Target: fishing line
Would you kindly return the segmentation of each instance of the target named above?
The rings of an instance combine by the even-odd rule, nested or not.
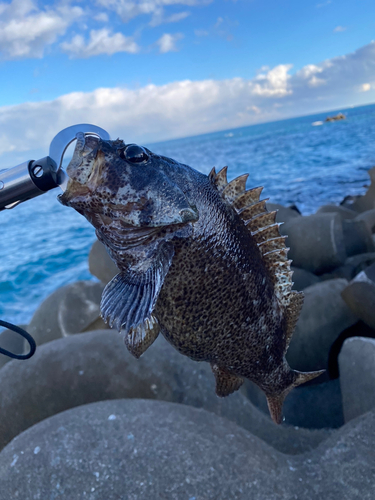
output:
[[[25,354],[21,354],[19,355],[11,352],[0,347],[0,353],[12,358],[20,360],[30,359],[34,354],[36,350],[36,345],[35,341],[31,335],[26,331],[18,326],[12,324],[4,321],[0,320],[0,325],[20,335],[27,340],[28,344],[29,342],[30,349],[29,353]],[[0,338],[1,340],[1,333]]]

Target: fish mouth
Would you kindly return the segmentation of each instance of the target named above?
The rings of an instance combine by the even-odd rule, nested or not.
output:
[[[89,220],[94,226],[100,234],[100,238],[104,244],[108,246],[112,250],[117,252],[126,250],[141,246],[145,246],[152,241],[172,234],[186,226],[186,222],[178,224],[168,225],[138,227],[125,222],[120,218],[110,218],[101,214],[95,213],[90,215]]]

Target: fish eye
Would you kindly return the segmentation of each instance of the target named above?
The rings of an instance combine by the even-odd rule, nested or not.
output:
[[[135,163],[141,163],[147,161],[149,157],[143,148],[137,145],[133,144],[127,146],[124,152],[124,158],[130,162]]]

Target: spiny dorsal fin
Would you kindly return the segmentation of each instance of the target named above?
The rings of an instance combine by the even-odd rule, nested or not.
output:
[[[251,206],[249,206],[239,211],[241,218],[245,221],[249,220],[256,216],[267,212],[266,203],[269,199],[265,199]]]
[[[259,200],[263,187],[258,187],[245,191],[247,175],[243,175],[227,183],[227,166],[217,173],[213,168],[210,174],[210,180],[215,184],[223,199],[232,205],[250,232],[257,244],[265,266],[268,271],[273,283],[276,296],[280,306],[284,311],[286,322],[286,342],[288,346],[303,304],[303,292],[292,292],[292,272],[290,267],[291,261],[287,259],[288,249],[285,244],[286,236],[281,235],[279,229],[280,224],[276,222],[277,211],[268,212],[266,205],[266,200]],[[278,406],[280,402],[273,401],[274,406]]]
[[[274,250],[263,254],[263,261],[267,263],[266,265],[273,265],[274,263],[283,262],[287,260],[287,255],[289,248],[285,247],[287,248]]]
[[[266,253],[276,250],[281,250],[286,248],[285,242],[286,236],[280,236],[269,240],[268,240],[258,245],[260,250],[263,255]]]
[[[233,204],[234,208],[238,211],[242,209],[244,209],[257,203],[260,201],[260,195],[263,189],[263,187],[258,187],[246,191],[235,200],[234,200]]]
[[[272,225],[272,226],[276,224],[276,217],[277,211],[272,211],[274,212],[266,212],[259,215],[255,216],[247,222],[245,223],[247,224],[249,229],[253,232],[260,230]],[[243,218],[241,213],[240,215],[242,219]],[[278,232],[277,237],[279,234]]]
[[[217,174],[216,175],[216,171],[215,167],[213,167],[210,172],[208,176],[211,181],[214,182],[214,180]]]
[[[272,239],[278,238],[280,236],[279,229],[279,224],[275,223],[275,224],[256,230],[258,231],[252,232],[252,235],[255,239],[258,244],[263,244],[261,243],[266,242]],[[251,222],[247,225],[251,227]]]
[[[219,192],[222,193],[222,192],[228,184],[227,179],[227,166],[224,166],[215,176],[214,178],[212,175],[212,180],[216,186]]]
[[[223,190],[221,194],[223,198],[227,201],[232,204],[239,196],[245,193],[246,187],[246,182],[249,174],[245,174],[236,178],[228,183]]]

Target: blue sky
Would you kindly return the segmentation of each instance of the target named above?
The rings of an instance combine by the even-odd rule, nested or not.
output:
[[[43,148],[59,129],[80,121],[91,121],[108,128],[113,135],[132,135],[132,140],[150,142],[306,114],[375,101],[375,6],[374,0],[99,0],[91,2],[68,0],[44,2],[33,0],[0,1],[0,161],[12,161],[35,149],[38,142]]]

